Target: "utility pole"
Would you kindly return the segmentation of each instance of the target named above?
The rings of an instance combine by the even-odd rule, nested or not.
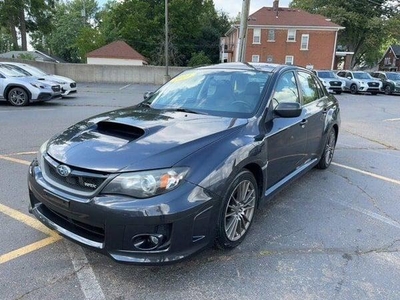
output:
[[[165,0],[165,60],[166,72],[164,78],[164,83],[168,82],[170,79],[168,67],[169,61],[168,55],[169,51],[168,31],[168,0]]]
[[[247,25],[248,21],[249,13],[250,0],[242,0],[242,9],[240,26],[239,37],[239,54],[238,58],[240,62],[245,62],[246,49],[247,33]]]

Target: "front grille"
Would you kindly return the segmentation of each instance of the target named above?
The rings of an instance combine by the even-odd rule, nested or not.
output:
[[[379,87],[379,83],[375,82],[368,82],[368,86],[371,87]]]
[[[52,90],[55,92],[60,92],[61,88],[60,89],[60,85],[54,85],[53,87],[52,85]]]
[[[340,81],[330,81],[330,85],[332,86],[336,86],[340,87],[342,84]]]
[[[70,84],[71,89],[72,88],[75,88],[76,87],[76,83],[74,82]]]
[[[48,178],[54,182],[64,187],[69,190],[73,190],[76,194],[87,193],[92,193],[98,189],[101,184],[105,181],[108,176],[107,174],[102,174],[91,172],[82,171],[71,168],[71,173],[65,177],[60,175],[57,171],[57,167],[59,164],[48,157],[44,161],[44,171]]]

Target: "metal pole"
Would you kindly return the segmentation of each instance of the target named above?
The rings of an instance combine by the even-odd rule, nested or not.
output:
[[[165,59],[166,73],[164,79],[164,83],[168,82],[170,79],[168,67],[169,61],[168,55],[169,51],[168,31],[168,0],[165,0]]]
[[[239,61],[241,62],[245,62],[246,47],[247,35],[247,25],[249,14],[249,12],[250,0],[243,0],[242,7],[241,19],[239,37],[239,50],[238,48],[239,54]]]

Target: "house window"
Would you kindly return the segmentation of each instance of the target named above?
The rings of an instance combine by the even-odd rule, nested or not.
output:
[[[390,57],[385,57],[384,62],[385,65],[390,65],[391,64],[391,60]]]
[[[259,62],[259,55],[252,55],[252,62]]]
[[[287,41],[290,42],[295,42],[296,40],[296,30],[294,29],[288,29]]]
[[[269,29],[268,32],[268,37],[267,41],[271,42],[275,41],[275,30],[273,29]]]
[[[302,34],[301,41],[301,46],[300,50],[308,50],[309,38],[309,34]]]
[[[294,56],[285,56],[285,64],[289,65],[293,65],[294,63]]]
[[[257,28],[253,29],[253,44],[260,44],[261,42],[261,29],[255,29]]]

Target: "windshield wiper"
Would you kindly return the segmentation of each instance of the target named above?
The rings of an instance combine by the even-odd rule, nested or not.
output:
[[[195,114],[204,114],[206,113],[195,111],[190,109],[184,108],[180,107],[182,108],[172,108],[172,110],[179,111],[179,112],[183,112]]]

